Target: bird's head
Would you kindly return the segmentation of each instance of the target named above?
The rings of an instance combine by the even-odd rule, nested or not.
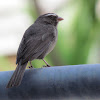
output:
[[[58,22],[63,20],[64,19],[60,17],[54,13],[49,13],[42,15],[37,18],[36,22],[39,22],[45,24],[50,24],[56,26],[57,26]]]

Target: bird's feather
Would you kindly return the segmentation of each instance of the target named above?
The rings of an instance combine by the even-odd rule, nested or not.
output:
[[[47,49],[51,43],[54,37],[53,32],[54,34],[54,29],[52,29],[52,27],[48,29],[48,27],[44,26],[46,27],[41,26],[43,31],[45,32],[41,32],[41,30],[38,30],[37,26],[36,28],[36,24],[35,27],[30,27],[30,31],[26,31],[23,37],[17,53],[17,64],[21,58],[22,62],[23,63],[24,63],[31,60],[37,59],[42,53],[43,52],[46,50],[47,50]],[[47,32],[50,31],[52,32]],[[38,32],[37,34],[35,33]]]
[[[9,82],[8,83],[6,88],[11,88],[11,87],[20,85],[21,81],[23,77],[24,73],[27,63],[26,61],[26,63],[22,65],[20,64],[17,65],[16,69],[13,74]]]

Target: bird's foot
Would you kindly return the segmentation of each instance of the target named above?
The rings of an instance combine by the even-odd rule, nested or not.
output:
[[[28,66],[29,69],[34,68],[33,66]]]
[[[51,66],[47,64],[47,67],[51,67]]]
[[[49,65],[43,65],[42,68],[45,67],[52,67]]]
[[[47,66],[45,67],[50,67],[50,65],[43,59],[42,59],[45,63]]]
[[[46,65],[43,65],[42,68],[47,67]]]

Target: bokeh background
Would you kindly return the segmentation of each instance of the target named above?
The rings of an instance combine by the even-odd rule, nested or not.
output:
[[[63,21],[59,23],[58,28],[58,34],[59,32],[57,44],[55,48],[45,59],[50,65],[54,66],[66,65],[87,64],[100,63],[100,0],[6,0],[2,0],[0,4],[0,71],[13,70],[14,70],[16,66],[15,61],[16,63],[16,55],[19,44],[24,33],[27,28],[32,24],[33,24],[37,17],[42,14],[50,12],[54,12],[65,19]],[[41,60],[34,60],[32,63],[36,69],[37,68],[41,67],[46,64]]]

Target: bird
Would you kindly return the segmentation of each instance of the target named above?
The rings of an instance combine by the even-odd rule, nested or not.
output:
[[[25,70],[28,63],[29,61],[31,66],[32,66],[31,61],[37,59],[41,59],[45,62],[48,67],[50,67],[50,66],[44,59],[45,56],[51,52],[54,48],[56,44],[58,36],[57,26],[60,21],[64,20],[63,18],[58,16],[57,14],[53,13],[45,13],[47,14],[40,15],[36,20],[25,32],[20,43],[17,53],[16,62],[17,66],[11,78],[6,87],[7,88],[15,87],[20,85],[23,77],[24,75]]]

